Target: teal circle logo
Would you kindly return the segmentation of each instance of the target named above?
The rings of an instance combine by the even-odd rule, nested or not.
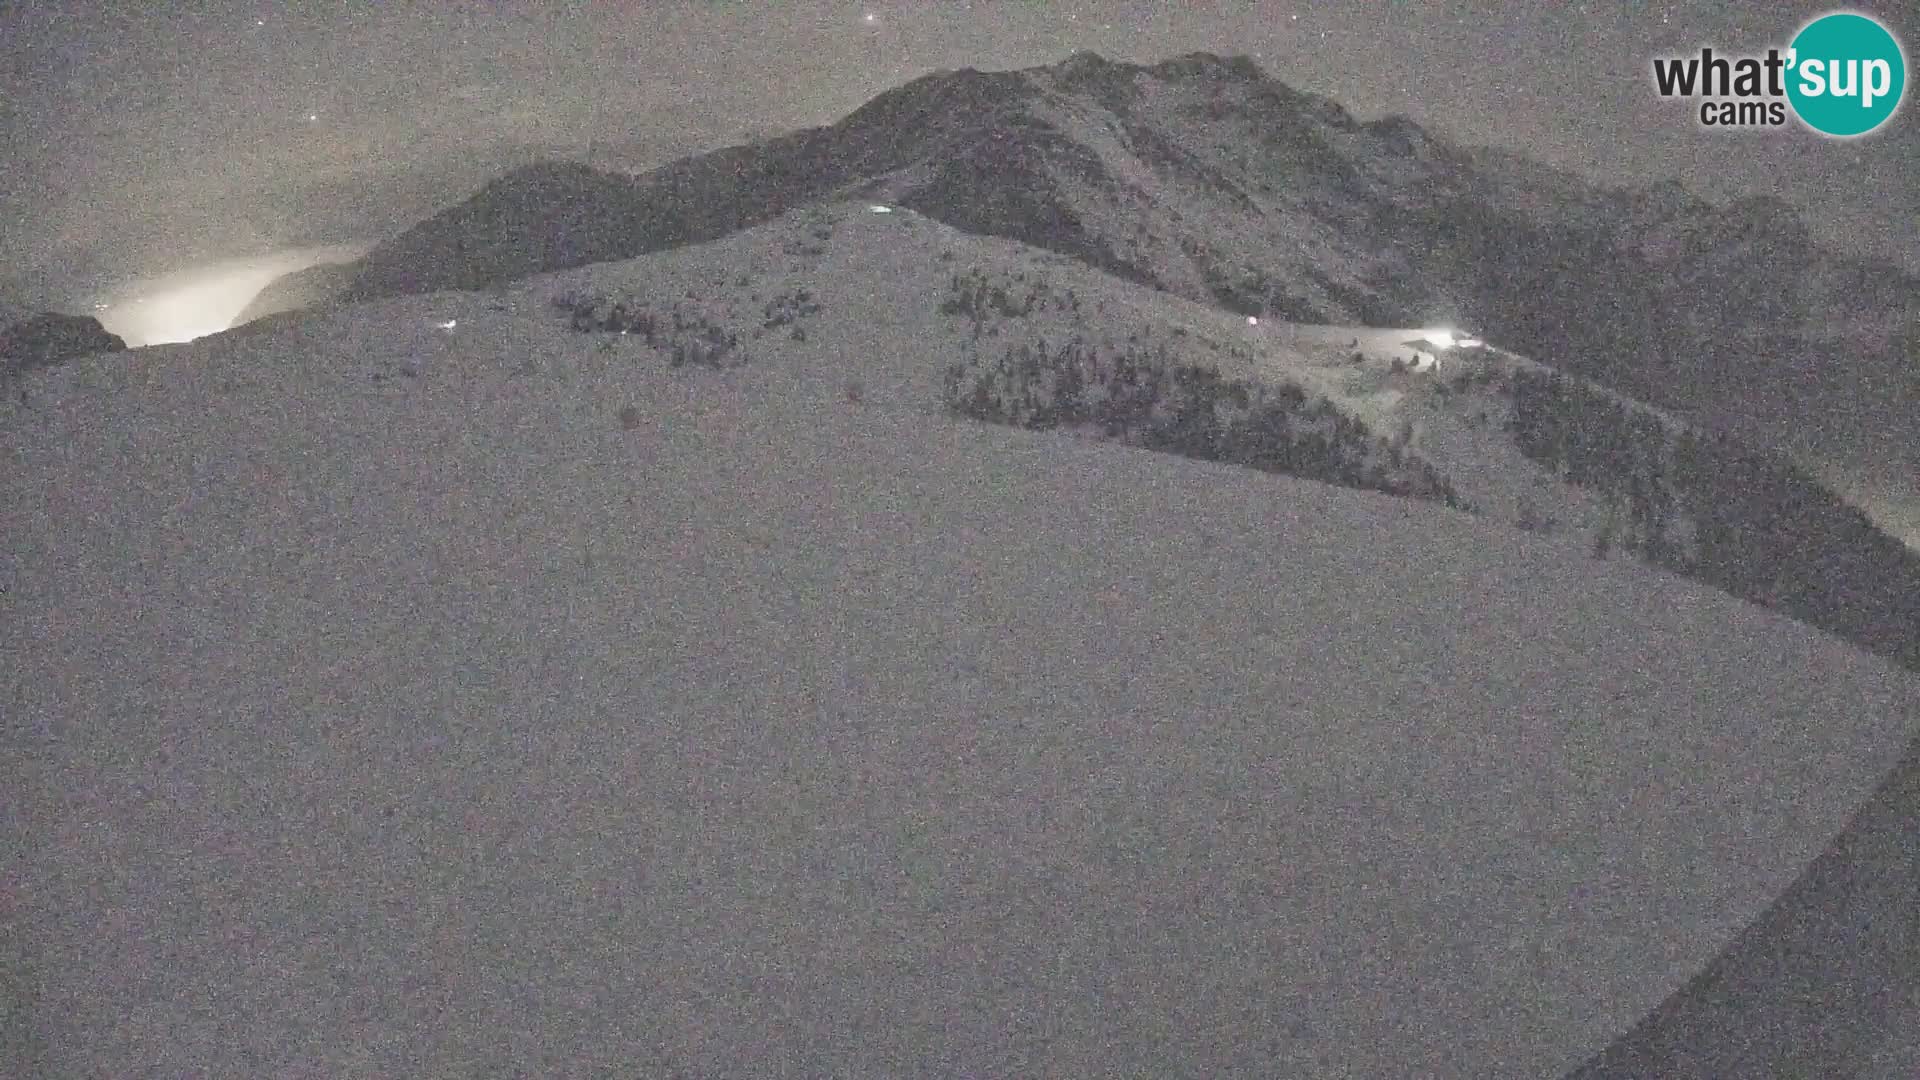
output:
[[[1829,136],[1852,137],[1877,129],[1894,115],[1903,97],[1906,83],[1906,63],[1902,47],[1890,31],[1871,17],[1853,13],[1833,13],[1814,20],[1802,28],[1789,47],[1787,96],[1796,114],[1810,127]]]

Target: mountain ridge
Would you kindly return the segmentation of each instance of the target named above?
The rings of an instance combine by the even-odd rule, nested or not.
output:
[[[601,335],[608,348],[660,350],[674,366],[759,367],[767,350],[783,355],[797,346],[778,337],[788,326],[813,364],[832,356],[877,399],[919,408],[936,399],[958,414],[1026,428],[1076,430],[1097,438],[1445,502],[1532,532],[1556,535],[1573,557],[1619,552],[1825,629],[1915,671],[1920,671],[1920,552],[1911,551],[1790,459],[1494,344],[1461,349],[1432,345],[1422,329],[1298,325],[1233,315],[1199,301],[1117,280],[1078,258],[966,231],[906,209],[845,203],[807,207],[720,241],[533,278],[580,332]],[[851,325],[863,321],[902,329],[872,336]],[[895,332],[916,344],[903,356]]]
[[[52,1074],[289,1070],[348,1076],[643,1069],[711,1075],[1037,1074],[1542,1076],[1576,1065],[1671,992],[1798,875],[1910,740],[1920,681],[1793,620],[1628,562],[1569,559],[1563,539],[1424,503],[1052,432],[959,421],[932,396],[946,358],[1068,343],[1076,330],[1250,377],[1305,378],[1376,414],[1435,395],[1427,372],[1393,371],[1414,331],[1274,327],[1120,280],[1056,253],[854,203],[807,209],[725,240],[536,277],[492,293],[432,292],[271,318],[239,332],[33,371],[33,405],[0,402],[10,525],[3,600],[26,626],[8,707],[30,749],[28,838],[23,911],[22,1050]],[[1483,388],[1447,398],[1467,413],[1495,402]],[[1410,445],[1440,458],[1439,424]],[[92,1038],[134,1016],[139,1037]]]
[[[1667,180],[1642,190],[1607,188],[1491,150],[1457,147],[1402,116],[1359,122],[1335,101],[1292,89],[1248,59],[1200,52],[1140,66],[1081,51],[1056,64],[1000,73],[967,68],[929,73],[878,95],[836,123],[682,159],[635,178],[555,163],[523,167],[373,251],[350,292],[358,298],[451,287],[481,287],[525,275],[715,238],[811,201],[871,190],[959,227],[1067,252],[1130,278],[1251,313],[1325,322],[1419,323],[1436,316],[1485,324],[1524,351],[1605,374],[1607,338],[1576,326],[1549,333],[1550,305],[1507,283],[1515,277],[1562,277],[1566,295],[1600,292],[1620,281],[1665,275],[1712,295],[1742,259],[1742,276],[1766,275],[1779,252],[1793,252],[1820,286],[1802,303],[1768,303],[1796,287],[1733,288],[1731,300],[1697,313],[1667,300],[1652,307],[1661,332],[1633,339],[1652,365],[1731,337],[1786,331],[1818,342],[1832,336],[1795,312],[1818,307],[1834,325],[1873,324],[1839,345],[1885,347],[1920,324],[1919,284],[1890,265],[1828,254],[1811,243],[1791,206],[1763,195],[1717,208]],[[1493,249],[1476,239],[1481,220],[1495,232],[1519,222],[1524,241]],[[1581,264],[1541,259],[1558,247],[1580,252]]]
[[[800,207],[856,196],[908,208],[961,229],[1054,250],[1123,279],[1242,314],[1309,323],[1385,326],[1448,324],[1477,330],[1517,352],[1772,450],[1785,450],[1824,475],[1899,475],[1887,456],[1920,466],[1920,284],[1889,264],[1821,250],[1790,205],[1763,196],[1715,206],[1670,179],[1639,189],[1594,184],[1504,151],[1458,146],[1399,115],[1361,122],[1336,101],[1292,88],[1247,58],[1198,52],[1140,65],[1081,51],[1053,64],[997,73],[970,68],[928,73],[879,94],[835,123],[689,156],[634,177],[558,160],[522,166],[379,246],[355,265],[270,288],[255,311],[449,288],[490,289],[525,276],[715,240]],[[1888,510],[1877,495],[1869,501],[1907,536],[1920,529],[1920,504]]]

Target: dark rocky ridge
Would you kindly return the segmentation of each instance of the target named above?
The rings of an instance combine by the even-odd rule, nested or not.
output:
[[[57,364],[76,357],[103,352],[121,351],[128,348],[122,338],[105,330],[94,317],[48,312],[17,319],[0,329],[0,373],[11,375]]]

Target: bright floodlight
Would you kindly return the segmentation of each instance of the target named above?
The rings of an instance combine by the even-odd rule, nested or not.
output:
[[[1455,340],[1452,331],[1448,329],[1433,329],[1425,332],[1424,336],[1427,341],[1441,348],[1450,348],[1454,346]]]
[[[1249,315],[1246,322],[1250,325],[1258,325],[1258,317]]]

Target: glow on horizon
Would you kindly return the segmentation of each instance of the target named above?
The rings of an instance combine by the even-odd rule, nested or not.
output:
[[[94,305],[102,326],[135,347],[185,342],[229,329],[234,321],[265,288],[281,277],[316,265],[348,262],[364,253],[367,245],[334,245],[290,250],[262,256],[226,260],[134,283],[121,298]]]

